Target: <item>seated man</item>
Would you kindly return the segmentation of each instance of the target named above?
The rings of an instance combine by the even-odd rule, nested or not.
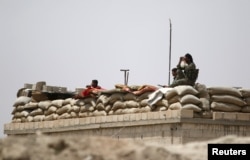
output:
[[[83,90],[80,95],[76,95],[75,99],[76,98],[81,98],[90,96],[95,97],[100,91],[104,90],[103,88],[98,85],[98,80],[92,80],[91,85],[87,85],[86,87],[87,88]]]
[[[189,85],[193,86],[195,83],[197,79],[198,75],[198,69],[196,69],[196,66],[191,55],[187,53],[185,56],[186,57],[180,57],[180,60],[177,66],[177,73],[176,77],[174,81],[169,87],[174,87],[180,85]]]

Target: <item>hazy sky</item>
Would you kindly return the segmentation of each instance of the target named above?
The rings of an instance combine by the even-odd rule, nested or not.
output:
[[[115,84],[124,82],[124,74],[119,69],[130,69],[129,78],[129,85],[136,85],[148,84],[155,85],[168,83],[169,49],[169,17],[172,21],[172,54],[171,67],[175,67],[180,57],[190,52],[200,72],[197,82],[210,86],[226,86],[250,88],[250,76],[248,72],[250,53],[250,0],[244,0],[41,0],[0,0],[0,43],[1,103],[0,127],[1,131],[0,136],[3,136],[3,125],[10,122],[12,117],[13,104],[16,98],[16,91],[26,83],[35,83],[39,81],[46,81],[47,85],[63,86],[74,92],[75,88],[83,87],[93,79],[98,79],[101,86],[108,89],[113,89]]]

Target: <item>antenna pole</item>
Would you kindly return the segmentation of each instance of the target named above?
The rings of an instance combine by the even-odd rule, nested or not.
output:
[[[168,82],[168,87],[170,84],[170,80],[171,66],[171,48],[172,34],[172,26],[171,19],[169,19],[170,27],[170,36],[169,43],[170,41],[169,46],[169,69]]]

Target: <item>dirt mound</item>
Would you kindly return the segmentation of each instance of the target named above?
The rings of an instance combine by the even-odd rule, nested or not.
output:
[[[35,135],[37,136],[19,137],[8,137],[1,139],[0,148],[1,153],[0,155],[0,159],[7,160],[46,160],[50,159],[55,160],[80,160],[78,159],[85,160],[157,160],[203,160],[207,159],[207,143],[250,143],[250,137],[240,137],[232,136],[222,137],[211,141],[190,143],[182,145],[174,145],[164,146],[153,144],[147,144],[142,142],[138,142],[114,139],[105,137],[93,137],[71,136],[63,136],[57,137],[53,136]]]

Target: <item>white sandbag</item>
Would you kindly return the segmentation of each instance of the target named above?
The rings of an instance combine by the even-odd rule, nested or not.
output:
[[[123,111],[123,109],[118,109],[114,111],[113,114],[116,115],[124,114]]]
[[[235,96],[229,95],[212,95],[211,97],[211,101],[218,102],[233,104],[241,107],[246,105],[247,103],[241,98]]]
[[[117,111],[115,110],[122,109],[126,108],[126,106],[124,102],[120,101],[117,101],[113,104],[112,109],[112,110]]]
[[[238,90],[241,92],[241,93],[243,97],[250,97],[250,89],[244,89],[242,88]]]
[[[88,117],[89,115],[89,113],[87,112],[79,112],[78,114],[80,118]]]
[[[127,109],[128,108],[138,108],[139,107],[139,103],[133,100],[129,100],[124,102]]]
[[[13,118],[11,122],[14,123],[21,123],[21,118],[14,118],[14,120]]]
[[[181,109],[184,110],[193,110],[195,112],[200,112],[203,110],[201,108],[194,104],[187,104],[183,105]]]
[[[26,117],[30,114],[29,113],[28,111],[22,111],[20,112],[22,116],[22,117]]]
[[[196,83],[194,87],[198,92],[198,95],[196,95],[200,98],[204,98],[209,99],[210,96],[209,95],[207,88],[204,84]]]
[[[108,115],[113,115],[114,113],[113,109],[112,111],[111,109],[109,112],[108,110]]]
[[[85,104],[85,102],[81,99],[79,99],[75,101],[75,105],[80,106],[86,105]]]
[[[206,111],[210,111],[210,101],[206,98],[200,98],[201,103],[200,108],[201,106],[202,110]]]
[[[29,116],[26,118],[27,122],[33,122],[33,118],[34,120],[33,116]]]
[[[62,105],[65,106],[63,105],[71,104],[71,102],[73,98],[68,98],[64,100]]]
[[[248,113],[250,113],[250,106],[244,106],[243,108],[242,106],[241,112]]]
[[[102,103],[103,105],[107,105],[109,103],[110,97],[109,97],[106,95],[100,95],[96,101],[97,104]]]
[[[123,98],[124,94],[120,93],[115,93],[111,95],[109,101],[109,103],[113,104],[118,101],[123,101]]]
[[[29,113],[30,117],[31,116],[44,115],[44,113],[42,109],[40,108],[38,108]]]
[[[79,115],[75,112],[71,111],[70,114],[70,118],[77,118],[78,116]]]
[[[180,102],[178,102],[171,104],[169,107],[169,109],[174,110],[179,110],[183,107],[182,106]]]
[[[197,95],[198,93],[198,92],[194,87],[187,85],[181,85],[174,87],[176,90],[178,94],[178,95],[183,96],[187,94]]]
[[[17,107],[14,107],[11,113],[12,115],[16,114],[14,113],[17,112]],[[21,111],[22,111],[22,110],[21,109]]]
[[[68,113],[63,113],[63,114],[58,116],[58,119],[67,119],[71,117],[72,116]]]
[[[38,103],[36,102],[30,102],[24,105],[24,109],[37,109],[38,107]]]
[[[194,104],[199,105],[201,103],[199,98],[191,94],[188,94],[184,95],[182,98],[181,96],[180,102],[182,105],[187,104]]]
[[[24,110],[24,105],[19,105],[15,107],[16,109],[16,111],[20,112]]]
[[[51,106],[47,109],[49,110],[44,111],[45,116],[46,115],[49,115],[56,112],[57,108],[58,107],[52,106]]]
[[[51,101],[51,105],[52,105],[59,108],[62,107],[63,103],[64,100],[62,99],[59,99]]]
[[[211,87],[207,88],[210,95],[230,95],[238,97],[242,97],[242,94],[241,93],[238,89],[230,87]]]
[[[51,105],[52,104],[51,101],[47,100],[48,101],[41,101],[38,103],[38,107],[44,110],[47,110]]]
[[[58,114],[54,113],[51,114],[46,116],[45,116],[44,120],[46,121],[50,121],[55,120],[58,118]]]
[[[93,112],[93,116],[106,116],[107,114],[104,110],[100,111],[96,110]]]
[[[59,116],[63,114],[71,111],[71,106],[72,105],[68,104],[64,106],[62,106],[62,107],[57,109],[56,112]]]
[[[17,98],[14,103],[14,106],[23,105],[27,104],[28,103],[33,99],[29,98],[31,97],[21,96]]]
[[[124,101],[127,101],[132,100],[136,101],[137,98],[135,97],[137,96],[132,93],[126,93],[124,96]]]
[[[72,98],[70,101],[71,106],[76,105],[76,103],[77,99]]]
[[[33,117],[33,121],[36,122],[43,121],[45,117],[45,115],[37,115]]]
[[[242,107],[236,106],[238,105],[224,103],[216,102],[212,102],[211,105],[211,110],[217,111],[232,112],[236,112],[241,111]]]

